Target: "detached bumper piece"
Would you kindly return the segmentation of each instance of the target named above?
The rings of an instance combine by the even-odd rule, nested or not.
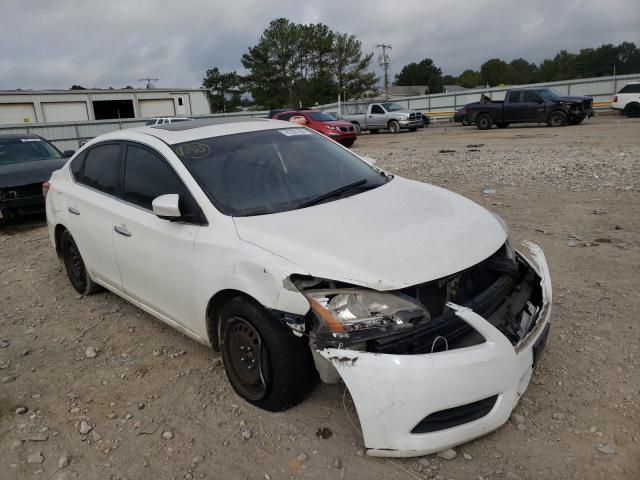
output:
[[[357,410],[368,454],[375,456],[406,457],[430,454],[468,441],[486,434],[504,424],[527,387],[548,333],[551,308],[551,286],[548,268],[543,252],[537,245],[526,242],[527,251],[517,255],[518,263],[535,277],[535,287],[526,294],[530,297],[524,301],[539,304],[538,310],[524,311],[515,318],[527,330],[520,332],[514,323],[512,331],[507,331],[511,321],[493,324],[468,306],[461,306],[450,301],[445,305],[455,313],[455,317],[476,333],[481,340],[431,353],[432,344],[425,353],[397,354],[329,348],[316,351],[334,366],[349,389]],[[488,311],[488,318],[500,310]]]

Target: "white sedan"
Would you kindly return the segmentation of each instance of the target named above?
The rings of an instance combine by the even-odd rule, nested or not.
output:
[[[305,399],[316,371],[324,382],[345,382],[356,405],[368,454],[382,456],[415,456],[435,452],[476,438],[503,425],[526,388],[549,331],[551,285],[545,257],[540,248],[528,242],[520,253],[513,250],[503,220],[471,201],[450,191],[390,174],[316,132],[284,121],[254,120],[214,125],[198,121],[118,131],[93,139],[51,178],[45,200],[50,237],[75,289],[83,295],[104,287],[191,337],[221,352],[228,379],[237,393],[253,405],[272,411],[285,410]]]

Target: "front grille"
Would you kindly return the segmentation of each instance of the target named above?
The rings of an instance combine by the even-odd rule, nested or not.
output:
[[[352,132],[354,131],[354,127],[352,126],[343,126],[339,127],[340,131],[345,132]]]
[[[415,121],[422,120],[422,114],[420,113],[411,113],[409,116],[409,120],[411,121]]]
[[[465,424],[479,419],[487,415],[493,408],[499,395],[495,395],[490,397],[468,404],[443,410],[433,413],[426,417],[412,429],[411,433],[418,434],[434,432],[443,430]]]
[[[19,199],[33,197],[42,196],[42,183],[36,183],[32,184],[14,187],[10,187],[4,190],[4,198],[8,200]]]

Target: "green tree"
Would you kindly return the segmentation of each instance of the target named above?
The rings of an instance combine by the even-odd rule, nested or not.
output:
[[[474,88],[482,84],[482,79],[480,73],[470,69],[467,69],[458,76],[456,84],[463,87],[468,88]]]
[[[429,89],[429,93],[441,93],[443,89],[442,71],[434,64],[432,59],[426,58],[418,63],[414,62],[404,66],[395,78],[395,84],[400,86],[423,85],[428,85]]]
[[[533,83],[536,81],[536,77],[538,73],[538,68],[535,63],[532,63],[522,58],[518,58],[511,61],[509,65],[511,68],[511,78],[508,79],[508,83],[515,84],[522,84]]]
[[[447,74],[442,76],[442,81],[444,85],[456,85],[457,83],[457,77],[454,76],[449,74]]]
[[[355,36],[344,33],[338,33],[335,38],[332,55],[332,68],[336,86],[338,92],[342,94],[348,99],[361,97],[372,91],[379,79],[370,69],[373,57],[373,53],[363,55],[362,50],[361,43]]]
[[[240,102],[232,102],[231,99],[235,96],[239,96],[244,90],[243,86],[244,78],[235,72],[222,73],[217,67],[206,71],[206,76],[203,80],[203,87],[207,88],[210,105],[213,112],[234,111]]]
[[[480,71],[481,79],[483,84],[487,84],[492,87],[497,85],[510,83],[514,76],[513,68],[503,60],[497,58],[493,58],[482,64]]]
[[[561,50],[553,59],[545,59],[540,65],[538,79],[543,82],[577,78],[577,73],[575,63],[576,55],[565,50]]]

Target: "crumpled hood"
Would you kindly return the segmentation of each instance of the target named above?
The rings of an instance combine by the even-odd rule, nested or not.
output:
[[[43,160],[13,163],[4,165],[0,165],[0,188],[14,187],[36,183],[42,183],[49,180],[53,171],[60,169],[66,163],[67,159],[49,159]]]
[[[468,199],[445,189],[395,176],[393,180],[382,186],[350,197],[302,209],[270,215],[233,218],[240,238],[287,259],[302,268],[299,273],[346,282],[379,290],[393,290],[430,281],[458,272],[474,265],[487,258],[504,244],[507,234],[500,221],[489,211]]]
[[[570,103],[570,102],[581,103],[586,100],[593,101],[592,97],[580,96],[563,96],[557,101],[560,101]]]

